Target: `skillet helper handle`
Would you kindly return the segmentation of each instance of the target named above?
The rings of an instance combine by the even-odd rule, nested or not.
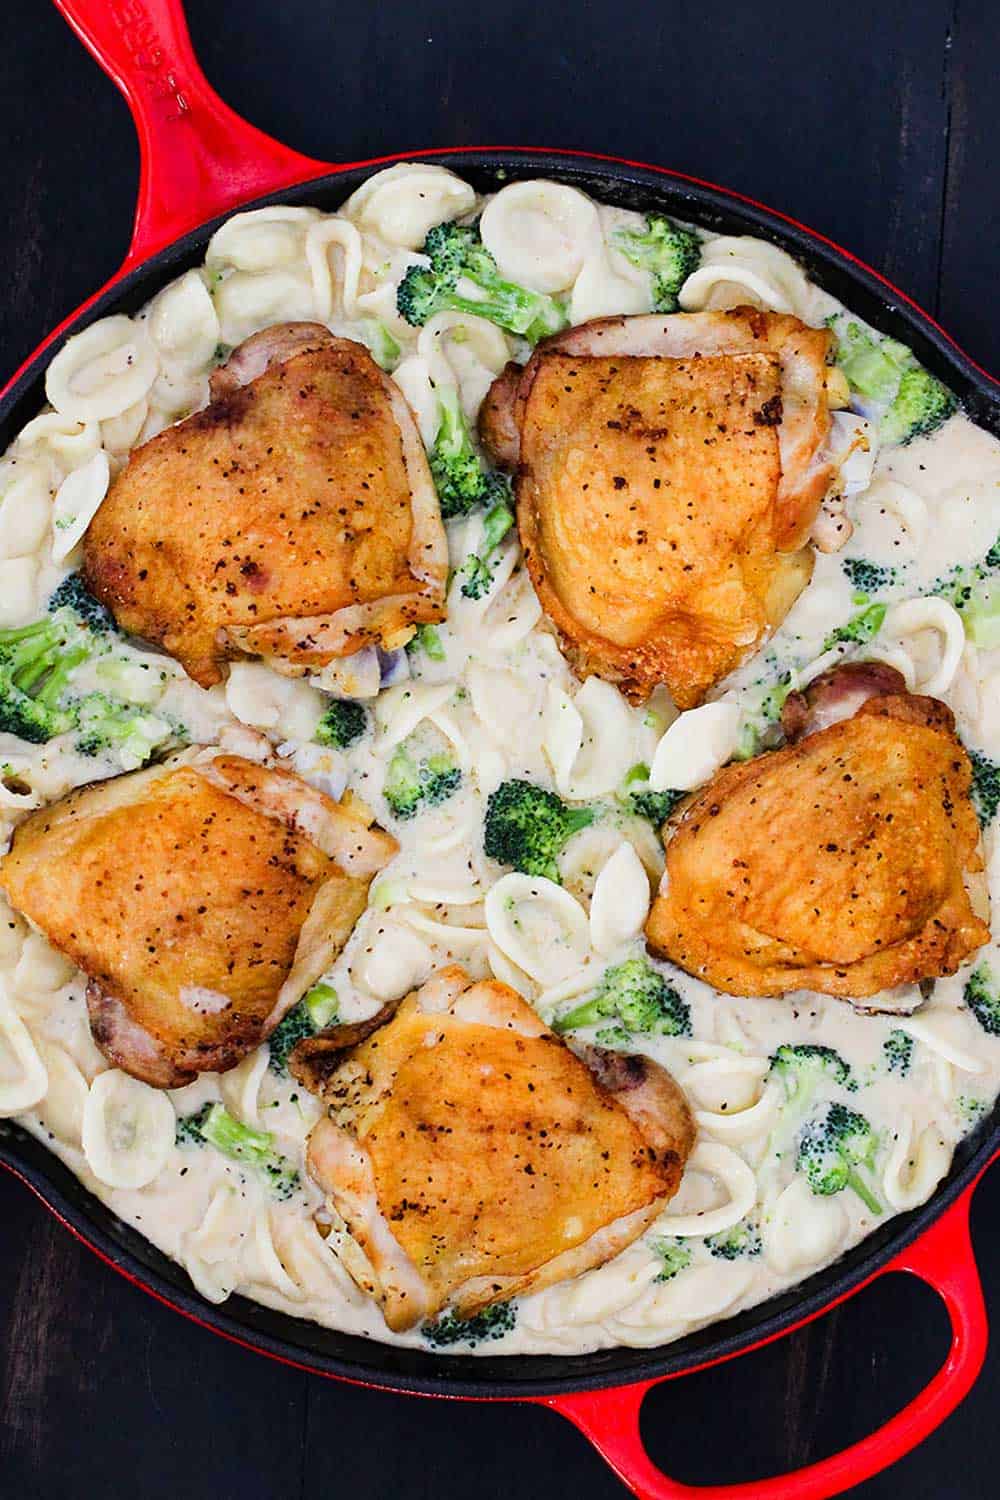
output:
[[[289,149],[242,119],[213,90],[194,55],[181,0],[55,0],[58,9],[128,102],[137,130],[140,149],[140,182],[132,239],[122,270],[128,270],[207,220],[260,196],[327,173],[332,167]]]
[[[609,1390],[543,1398],[540,1403],[558,1411],[580,1429],[633,1494],[644,1500],[827,1500],[885,1469],[926,1439],[962,1401],[980,1373],[986,1353],[988,1328],[981,1285],[969,1234],[969,1213],[974,1181],[936,1223],[876,1275],[906,1271],[927,1282],[945,1302],[953,1333],[947,1359],[924,1390],[878,1431],[827,1459],[783,1476],[732,1485],[690,1486],[667,1477],[653,1464],[642,1442],[639,1423],[642,1401],[655,1381]]]

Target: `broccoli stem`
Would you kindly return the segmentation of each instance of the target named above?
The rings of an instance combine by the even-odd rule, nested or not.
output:
[[[883,1206],[874,1195],[868,1185],[857,1171],[849,1169],[846,1176],[846,1185],[853,1190],[873,1215],[880,1216],[883,1212]]]

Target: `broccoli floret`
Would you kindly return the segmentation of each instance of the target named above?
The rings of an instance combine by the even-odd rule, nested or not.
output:
[[[350,700],[334,699],[329,703],[314,733],[315,742],[326,747],[347,748],[356,742],[365,732],[368,720],[366,711],[361,704]]]
[[[201,1132],[201,1125],[207,1114],[209,1106],[205,1105],[202,1109],[190,1115],[178,1117],[175,1124],[175,1143],[178,1147],[193,1146],[200,1146],[204,1144],[204,1138]]]
[[[443,386],[438,389],[439,425],[428,457],[443,518],[468,514],[478,507],[504,503],[509,499],[510,485],[506,476],[488,469],[477,452],[456,389]]]
[[[980,1122],[990,1109],[989,1100],[969,1095],[959,1095],[955,1101],[957,1109],[968,1129],[971,1129]]]
[[[837,628],[826,637],[822,649],[824,653],[838,644],[863,645],[871,641],[881,628],[887,611],[887,605],[883,603],[875,603],[868,606],[855,615],[844,625]]]
[[[957,398],[944,385],[921,366],[915,364],[903,371],[895,398],[881,422],[879,430],[880,441],[885,444],[906,444],[919,436],[929,435],[947,420],[958,408]]]
[[[593,822],[594,814],[590,808],[568,808],[556,794],[527,781],[514,779],[503,782],[489,797],[484,823],[484,845],[487,856],[524,873],[560,882],[557,857],[570,837]]]
[[[895,582],[897,577],[896,569],[890,566],[877,564],[863,559],[847,558],[842,560],[842,568],[848,579],[855,588],[866,594],[873,594]]]
[[[980,822],[983,828],[992,822],[1000,806],[1000,764],[978,751],[969,749],[968,753],[972,767],[972,800]]]
[[[492,507],[485,517],[483,535],[478,552],[467,557],[462,567],[463,580],[461,586],[463,596],[473,599],[479,599],[486,593],[492,583],[494,570],[491,558],[515,521],[513,511],[504,500]]]
[[[973,971],[966,983],[964,990],[964,1001],[986,1033],[992,1036],[1000,1036],[1000,989],[990,968],[985,964],[980,964]]]
[[[401,316],[412,325],[422,326],[434,315],[445,310],[454,310],[486,319],[534,344],[545,336],[559,331],[567,322],[565,310],[553,297],[533,292],[501,278],[493,257],[482,243],[477,226],[451,222],[430,229],[422,250],[430,260],[430,266],[411,266],[399,285],[396,305]],[[476,291],[471,297],[458,288],[468,282]]]
[[[631,264],[648,272],[652,281],[654,310],[667,313],[677,311],[679,292],[684,282],[698,266],[701,258],[701,243],[695,233],[674,223],[663,215],[649,214],[647,218],[645,232],[621,226],[612,233],[612,242]]]
[[[220,1102],[205,1105],[198,1113],[178,1121],[175,1137],[179,1145],[199,1140],[209,1144],[226,1156],[259,1172],[266,1180],[275,1196],[282,1201],[290,1198],[300,1185],[299,1174],[287,1159],[274,1150],[271,1133],[252,1129],[233,1117]]]
[[[415,634],[407,644],[406,649],[408,653],[412,655],[422,650],[430,660],[441,662],[446,661],[446,652],[437,627],[431,624],[426,624],[419,627]]]
[[[884,1042],[882,1050],[884,1063],[887,1070],[904,1077],[909,1073],[912,1062],[914,1043],[913,1037],[895,1028]]]
[[[834,1048],[818,1044],[805,1043],[801,1044],[782,1044],[771,1058],[771,1075],[783,1082],[787,1102],[794,1104],[805,1102],[807,1108],[819,1083],[828,1080],[853,1092],[858,1088],[850,1066]]]
[[[284,1016],[269,1038],[269,1069],[278,1076],[287,1076],[288,1057],[298,1042],[321,1031],[335,1020],[338,1012],[338,998],[335,989],[325,982],[319,982]]]
[[[661,1261],[663,1267],[654,1280],[658,1283],[667,1282],[688,1266],[692,1260],[692,1249],[681,1239],[664,1237],[649,1240],[650,1246]]]
[[[663,824],[674,808],[688,793],[672,789],[655,792],[649,788],[649,767],[643,763],[638,763],[630,768],[617,791],[616,798],[621,805],[633,814],[645,818],[657,828]]]
[[[476,1344],[501,1339],[516,1327],[517,1313],[516,1304],[512,1302],[500,1302],[492,1305],[469,1319],[461,1319],[452,1313],[446,1313],[422,1328],[422,1336],[434,1347],[440,1348],[462,1343]]]
[[[434,753],[425,757],[412,753],[405,742],[396,749],[389,763],[383,789],[385,798],[394,816],[401,820],[409,820],[425,807],[437,805],[452,795],[461,783],[461,772],[447,752]]]
[[[19,628],[0,631],[0,729],[35,744],[43,743],[71,728],[75,720],[74,706],[68,691],[69,679],[76,668],[93,653],[90,635],[70,607],[62,607],[40,620]]]
[[[48,613],[53,614],[65,608],[72,610],[80,624],[96,634],[120,635],[112,614],[89,591],[78,573],[73,573],[64,578],[50,597],[47,606]]]
[[[387,372],[391,371],[399,360],[401,352],[400,346],[384,324],[374,319],[365,319],[362,324],[362,338],[376,364],[383,370]]]
[[[705,1242],[706,1246],[713,1257],[729,1261],[757,1257],[762,1253],[762,1239],[759,1227],[754,1221],[745,1219],[728,1230],[706,1237]]]
[[[932,593],[947,600],[960,613],[966,636],[977,646],[984,649],[992,649],[1000,645],[1000,537],[980,561],[969,565],[958,565],[936,580],[932,587]]]
[[[690,1007],[668,982],[642,958],[633,958],[607,969],[595,994],[554,1021],[552,1029],[561,1032],[594,1025],[603,1019],[614,1018],[630,1034],[685,1036],[692,1034]]]
[[[845,375],[852,390],[880,402],[890,403],[897,389],[902,371],[914,359],[908,346],[890,339],[882,339],[855,322],[850,322],[840,333],[837,341],[836,362]]]
[[[814,1194],[829,1197],[850,1186],[872,1214],[880,1215],[884,1209],[860,1170],[873,1168],[879,1142],[868,1120],[861,1114],[838,1103],[831,1103],[821,1115],[807,1123],[799,1137],[797,1168],[805,1177]]]
[[[173,726],[166,720],[141,708],[114,700],[106,694],[98,692],[87,695],[76,708],[76,722],[79,733],[74,746],[80,754],[90,757],[113,753],[125,770],[137,769],[146,763],[157,750],[177,736]]]

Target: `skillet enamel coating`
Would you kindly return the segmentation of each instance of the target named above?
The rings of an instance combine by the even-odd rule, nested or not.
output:
[[[238,1343],[322,1375],[395,1391],[464,1399],[531,1400],[558,1410],[582,1430],[634,1493],[650,1500],[794,1500],[823,1500],[880,1471],[931,1433],[967,1393],[982,1366],[987,1342],[986,1311],[967,1229],[974,1186],[1000,1151],[1000,1106],[957,1149],[949,1174],[927,1204],[886,1224],[836,1263],[771,1301],[658,1350],[614,1349],[578,1356],[445,1356],[372,1343],[272,1311],[238,1296],[212,1307],[194,1292],[185,1273],[89,1194],[69,1170],[13,1122],[0,1122],[0,1163],[28,1185],[68,1229],[122,1274],[182,1314]],[[43,404],[45,368],[66,337],[111,312],[134,312],[170,279],[202,261],[211,231],[237,207],[306,202],[331,212],[370,174],[397,160],[433,160],[458,172],[483,192],[526,176],[556,177],[613,204],[661,210],[720,232],[758,234],[795,254],[816,282],[875,325],[912,346],[921,360],[956,391],[969,415],[1000,438],[1000,388],[925,313],[883,278],[830,241],[746,198],[685,176],[621,159],[527,148],[419,151],[340,167],[299,156],[242,121],[211,91],[192,52],[179,0],[54,0],[74,29],[127,97],[139,131],[142,166],[134,238],[124,264],[111,282],[49,336],[0,395],[0,450]],[[806,1323],[883,1274],[898,1271],[913,1273],[935,1288],[946,1304],[953,1329],[950,1355],[926,1389],[879,1431],[818,1465],[750,1485],[689,1487],[667,1478],[650,1462],[639,1437],[638,1413],[649,1386],[754,1349]]]

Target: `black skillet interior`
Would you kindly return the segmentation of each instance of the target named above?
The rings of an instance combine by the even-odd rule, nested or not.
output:
[[[404,1349],[330,1331],[236,1296],[215,1307],[198,1297],[183,1271],[87,1192],[78,1179],[37,1141],[11,1122],[0,1122],[0,1154],[79,1235],[116,1266],[180,1310],[228,1336],[325,1374],[403,1391],[480,1398],[529,1396],[619,1385],[671,1375],[742,1351],[808,1318],[870,1277],[941,1214],[1000,1147],[1000,1104],[957,1149],[949,1175],[926,1205],[883,1226],[837,1263],[769,1302],[658,1350],[613,1349],[579,1356],[456,1356]],[[568,182],[607,202],[640,210],[658,209],[721,233],[759,235],[792,252],[821,286],[876,327],[909,344],[921,360],[955,391],[972,419],[1000,437],[1000,388],[978,370],[934,325],[871,272],[802,230],[724,192],[640,167],[557,153],[469,150],[426,157],[463,175],[481,192],[494,191],[508,181],[542,175]],[[169,247],[106,294],[73,326],[72,333],[110,312],[134,312],[168,281],[203,260],[206,241],[220,219]],[[58,343],[33,362],[0,406],[0,452],[44,402],[44,373]],[[362,165],[260,200],[252,207],[274,202],[312,204],[331,212],[378,167]]]

